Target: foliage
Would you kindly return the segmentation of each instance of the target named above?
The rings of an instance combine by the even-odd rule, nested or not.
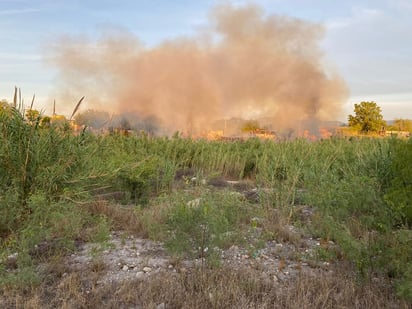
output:
[[[169,249],[176,254],[194,256],[201,258],[211,257],[217,248],[224,248],[225,244],[232,244],[235,238],[239,238],[239,224],[242,222],[248,222],[249,211],[246,203],[241,201],[238,196],[225,194],[220,192],[214,193],[205,192],[200,194],[200,197],[195,198],[186,196],[179,197],[173,200],[167,223],[169,235],[166,240],[166,244]]]
[[[40,112],[38,110],[30,109],[28,110],[27,110],[25,115],[27,120],[31,123],[33,124],[37,122],[39,118],[41,118]]]
[[[389,130],[400,131],[406,131],[412,133],[412,120],[406,119],[395,119],[394,123],[388,128]]]
[[[314,142],[299,139],[277,143],[255,139],[230,142],[185,139],[178,136],[153,138],[146,134],[123,136],[117,134],[98,136],[85,132],[75,135],[67,125],[60,126],[44,123],[38,117],[29,121],[22,112],[6,104],[0,110],[0,260],[15,252],[19,252],[18,269],[21,275],[20,282],[35,281],[33,268],[37,258],[32,249],[44,242],[51,245],[49,253],[71,251],[75,239],[103,241],[109,230],[111,216],[89,213],[84,205],[101,194],[120,192],[124,197],[121,202],[135,212],[142,225],[150,224],[149,235],[165,241],[173,252],[208,258],[213,257],[213,252],[230,244],[240,242],[242,226],[258,213],[267,215],[266,221],[275,220],[268,215],[275,212],[287,214],[288,221],[293,219],[295,210],[301,205],[308,205],[316,209],[316,214],[307,228],[317,237],[335,241],[339,248],[334,252],[323,252],[323,257],[348,259],[365,279],[377,274],[393,278],[399,295],[407,299],[410,294],[410,258],[411,254],[410,231],[411,172],[412,160],[411,141],[367,138],[333,139]],[[256,184],[256,197],[251,203],[227,191],[210,190],[199,181],[210,174],[236,180],[246,180]],[[155,202],[162,206],[162,214],[158,214]],[[13,282],[13,275],[7,275],[7,282]],[[187,176],[178,177],[179,172],[188,172]]]
[[[362,132],[367,133],[380,131],[386,124],[381,113],[381,108],[374,102],[363,102],[354,105],[354,111],[355,115],[349,115],[348,119],[349,121],[349,126],[358,128]]]
[[[404,141],[394,139],[391,143],[392,155],[388,165],[388,173],[386,181],[387,188],[386,189],[385,200],[390,206],[399,220],[405,224],[412,226],[412,139]]]
[[[260,129],[259,123],[258,122],[254,120],[249,120],[251,121],[248,121],[242,126],[241,131],[244,132],[250,133],[252,134],[256,132]]]
[[[23,112],[11,107],[0,110],[0,229],[0,255],[5,256],[15,252],[19,255],[17,261],[19,272],[9,274],[3,283],[20,281],[35,277],[25,275],[32,272],[26,267],[31,267],[33,257],[37,257],[33,250],[39,243],[46,242],[54,250],[71,250],[74,238],[79,238],[83,227],[93,221],[91,217],[86,215],[75,203],[70,202],[82,187],[82,182],[74,183],[70,181],[84,170],[85,154],[88,150],[85,144],[85,136],[74,136],[70,130],[63,131],[53,127],[46,129],[40,127],[40,117],[33,119],[24,119]]]

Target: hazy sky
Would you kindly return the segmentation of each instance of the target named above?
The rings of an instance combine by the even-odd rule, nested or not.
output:
[[[83,36],[90,38],[98,38],[104,32],[121,29],[131,32],[146,46],[154,46],[164,40],[184,36],[189,36],[207,26],[207,19],[210,9],[223,2],[214,0],[197,1],[135,0],[98,0],[0,0],[0,98],[11,100],[14,86],[20,87],[26,102],[36,93],[38,105],[50,112],[51,103],[54,95],[56,74],[55,69],[45,61],[48,47],[66,35]],[[350,90],[350,98],[345,106],[345,111],[340,120],[346,120],[347,114],[352,113],[354,103],[373,100],[381,106],[385,119],[402,118],[412,119],[412,30],[412,0],[375,0],[371,1],[353,0],[341,1],[319,0],[257,0],[252,2],[248,1],[225,1],[237,5],[252,3],[261,6],[267,14],[287,15],[322,24],[325,28],[325,34],[321,44],[324,52],[325,66],[335,68],[345,80]]]

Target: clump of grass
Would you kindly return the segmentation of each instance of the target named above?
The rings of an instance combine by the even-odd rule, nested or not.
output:
[[[251,205],[249,208],[245,201],[239,199],[238,195],[227,194],[227,192],[215,192],[201,191],[194,195],[188,195],[176,196],[169,207],[167,223],[168,235],[166,239],[166,245],[171,252],[180,255],[188,255],[193,257],[204,258],[212,256],[215,248],[223,248],[235,243],[241,239],[242,224],[250,221],[250,216],[253,209]]]

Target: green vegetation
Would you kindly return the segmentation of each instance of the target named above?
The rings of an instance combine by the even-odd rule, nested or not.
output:
[[[412,120],[406,119],[395,119],[394,123],[390,126],[389,125],[388,130],[395,131],[404,131],[412,133]]]
[[[177,136],[152,138],[144,134],[125,136],[119,134],[95,135],[85,132],[75,135],[66,121],[64,125],[42,125],[40,114],[31,113],[26,119],[23,112],[4,103],[0,110],[0,283],[5,289],[34,286],[43,280],[35,265],[75,250],[78,241],[99,241],[103,245],[111,228],[127,230],[138,235],[163,241],[172,253],[178,256],[204,257],[212,271],[220,263],[216,251],[244,242],[247,232],[259,228],[262,241],[277,239],[295,242],[283,229],[288,224],[300,225],[307,233],[326,241],[333,241],[337,246],[322,249],[317,257],[330,261],[348,261],[364,284],[376,277],[392,282],[398,296],[408,301],[412,301],[412,210],[412,144],[410,140],[375,139],[366,138],[332,139],[313,142],[300,139],[278,143],[253,139],[245,141],[226,142],[184,139]],[[256,188],[256,198],[251,199],[224,188],[212,188],[207,183],[218,182],[219,178],[239,180]],[[299,212],[303,205],[316,209],[309,223],[300,218]],[[111,207],[96,202],[102,195],[112,197]],[[16,256],[15,265],[10,265],[10,256]],[[365,130],[370,131],[375,127],[365,126]]]
[[[252,134],[256,132],[260,129],[260,126],[258,122],[254,120],[249,120],[251,121],[248,121],[242,126],[241,131],[243,132]]]
[[[381,108],[374,102],[363,102],[354,105],[354,111],[355,115],[349,115],[348,120],[350,126],[355,128],[363,133],[371,133],[381,131],[386,124],[381,113]]]

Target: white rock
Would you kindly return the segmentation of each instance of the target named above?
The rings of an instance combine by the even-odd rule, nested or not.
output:
[[[187,206],[190,208],[195,208],[199,207],[201,200],[201,198],[197,198],[197,199],[192,200],[188,202],[187,201]]]
[[[124,271],[126,271],[130,268],[126,265],[124,265],[122,269]]]
[[[14,252],[14,253],[8,256],[9,259],[14,258],[16,258],[18,256],[18,252]]]
[[[138,278],[140,278],[144,276],[144,272],[140,271],[136,272],[136,275],[134,275]]]
[[[152,270],[152,268],[148,267],[144,267],[143,270],[145,273],[151,272]]]
[[[157,305],[156,309],[165,309],[165,303],[160,303],[162,304]]]

